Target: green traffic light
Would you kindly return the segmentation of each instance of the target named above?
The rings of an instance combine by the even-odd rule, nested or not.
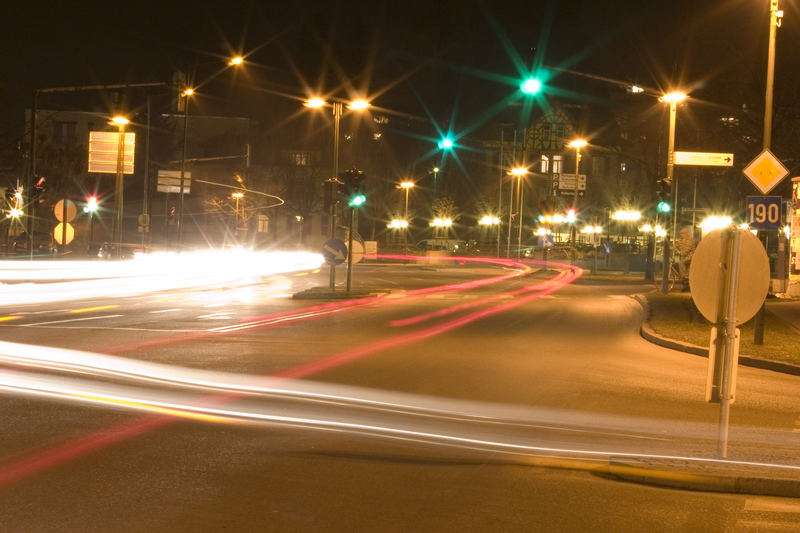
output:
[[[446,150],[452,148],[454,144],[452,140],[448,137],[444,137],[438,144],[438,148]]]
[[[537,79],[533,78],[528,78],[524,80],[520,86],[520,90],[525,94],[532,95],[538,93],[541,89],[541,83]]]
[[[366,202],[366,198],[362,193],[351,198],[348,204],[351,207],[358,207],[362,205]]]
[[[657,211],[661,213],[667,213],[671,211],[671,206],[668,202],[664,201],[662,201],[657,204]]]

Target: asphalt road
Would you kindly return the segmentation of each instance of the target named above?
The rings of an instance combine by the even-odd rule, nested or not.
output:
[[[355,286],[392,289],[391,296],[349,304],[293,300],[286,295],[328,282],[326,272],[274,276],[255,286],[171,291],[130,297],[29,305],[3,310],[2,341],[112,355],[143,366],[109,369],[120,360],[88,360],[84,354],[60,353],[68,363],[3,362],[0,374],[49,396],[4,392],[0,411],[0,531],[639,531],[795,531],[800,517],[800,500],[668,490],[611,480],[592,474],[590,461],[644,454],[714,457],[718,407],[703,403],[706,360],[651,345],[637,335],[642,310],[628,296],[643,287],[579,282],[563,286],[545,281],[557,273],[536,273],[476,287],[453,286],[511,271],[483,266],[378,265],[358,267]],[[797,436],[800,395],[799,378],[756,369],[739,369],[737,400],[732,409],[730,459],[798,465]],[[170,364],[175,373],[150,364]]]

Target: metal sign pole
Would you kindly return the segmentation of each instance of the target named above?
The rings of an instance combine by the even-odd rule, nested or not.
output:
[[[728,432],[729,428],[730,406],[734,398],[735,384],[733,377],[735,373],[734,367],[738,358],[738,343],[736,339],[738,331],[736,325],[737,288],[738,284],[741,237],[741,232],[737,230],[730,230],[727,234],[725,248],[726,263],[725,282],[723,288],[723,311],[722,320],[719,328],[722,333],[722,342],[718,344],[722,349],[723,353],[716,356],[722,356],[722,379],[720,385],[720,416],[718,436],[718,458],[727,458]]]
[[[353,260],[353,233],[355,213],[355,207],[351,207],[350,210],[349,229],[348,234],[348,250],[347,263],[346,286],[346,291],[349,295],[351,288],[351,279]]]

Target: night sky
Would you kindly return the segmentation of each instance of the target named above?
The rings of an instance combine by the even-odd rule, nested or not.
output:
[[[502,96],[524,69],[540,63],[659,88],[672,84],[699,88],[730,71],[764,69],[768,14],[768,0],[734,0],[714,2],[588,1],[554,2],[477,2],[447,0],[434,2],[267,2],[119,3],[123,9],[113,9],[114,3],[36,3],[16,8],[2,32],[3,49],[0,105],[7,120],[19,119],[32,89],[74,84],[167,81],[172,71],[212,63],[234,53],[247,54],[249,72],[236,81],[240,84],[252,83],[301,95],[309,85],[331,91],[351,83],[355,89],[379,95],[387,107],[421,116],[426,105],[438,116],[453,114],[457,98],[466,109]],[[800,13],[787,1],[785,23],[779,32],[778,76],[793,63],[790,46]],[[575,85],[574,78],[562,82]]]

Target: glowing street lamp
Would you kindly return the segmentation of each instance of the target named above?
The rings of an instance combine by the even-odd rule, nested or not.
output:
[[[478,224],[484,226],[499,225],[500,221],[499,217],[490,215],[485,215],[479,219]]]
[[[400,183],[399,188],[404,189],[405,193],[405,207],[404,216],[405,220],[408,220],[409,195],[409,192],[415,185],[414,181],[406,180]]]
[[[685,93],[679,91],[675,91],[663,95],[658,100],[669,104],[669,127],[667,161],[667,168],[665,181],[672,186],[672,200],[673,206],[677,204],[678,185],[676,180],[674,180],[674,151],[677,104],[683,101],[688,97]],[[671,265],[671,256],[668,244],[663,247],[663,271],[661,292],[665,294],[669,291],[668,281],[669,271]],[[676,237],[677,209],[674,209],[672,233],[673,247]]]
[[[117,126],[119,131],[118,141],[116,173],[115,188],[115,214],[113,228],[113,239],[116,244],[117,258],[121,257],[122,228],[123,216],[123,181],[125,137],[125,126],[130,122],[125,116],[114,116],[111,122]],[[66,249],[66,230],[67,226],[66,217],[62,223],[63,232],[62,237],[62,246]],[[64,202],[65,207],[67,202]]]
[[[527,167],[517,166],[519,167],[512,168],[508,173],[517,178],[516,194],[517,196],[517,212],[519,216],[518,229],[518,248],[517,252],[518,258],[521,256],[523,224],[522,205],[522,192],[521,181],[522,177],[527,175],[529,171]],[[509,209],[509,223],[507,237],[507,258],[509,255],[510,251],[512,224],[512,213]]]
[[[177,239],[179,247],[182,243],[184,203],[185,190],[185,175],[188,129],[188,122],[190,98],[195,94],[195,89],[186,85],[181,93],[184,115],[182,151],[180,174],[177,229]],[[228,61],[228,65],[235,67],[243,65],[245,60],[240,56],[235,56]]]
[[[339,175],[339,156],[340,122],[343,112],[343,102],[336,100],[332,101],[331,104],[321,97],[317,96],[313,96],[304,101],[304,106],[310,108],[320,108],[331,105],[334,119],[333,158],[333,180],[337,180]],[[331,202],[330,211],[330,239],[336,239],[336,217],[337,203],[335,200]],[[367,100],[361,99],[351,101],[347,105],[348,109],[356,111],[364,110],[371,106]],[[335,265],[331,263],[329,273],[329,288],[335,291]]]

